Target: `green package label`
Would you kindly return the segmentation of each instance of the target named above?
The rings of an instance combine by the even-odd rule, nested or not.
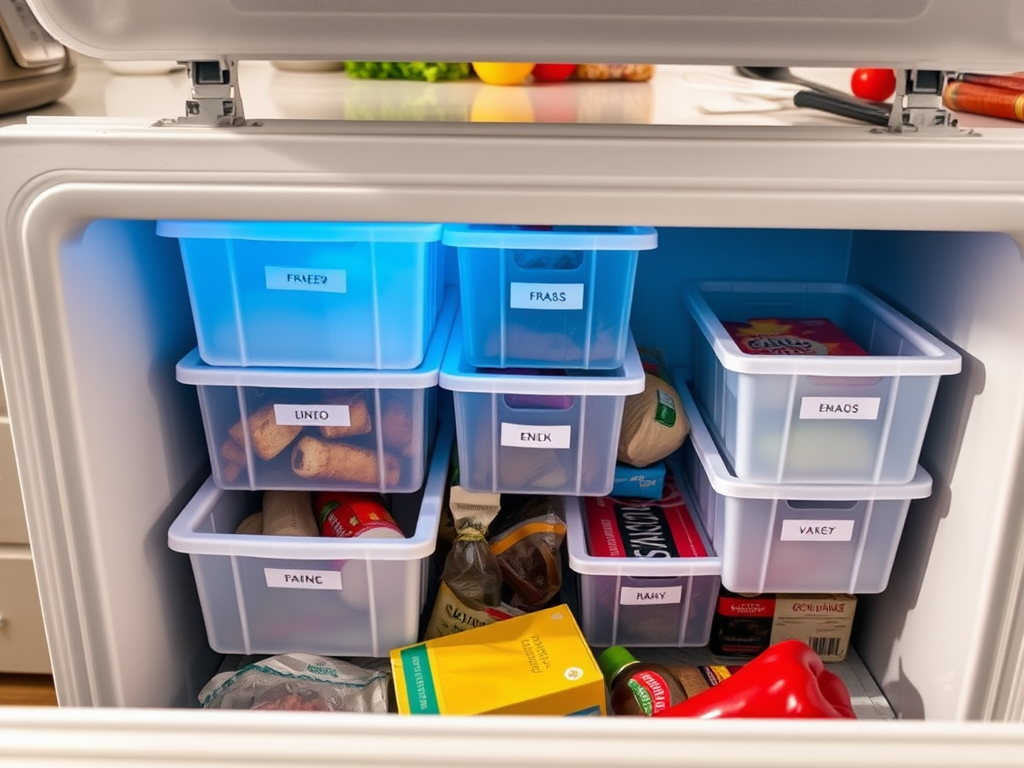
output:
[[[439,706],[426,646],[422,644],[403,649],[400,653],[402,664],[406,695],[410,714],[440,714]]]
[[[676,408],[674,399],[672,395],[660,389],[656,389],[658,402],[654,418],[658,422],[668,427],[674,426],[676,421]]]

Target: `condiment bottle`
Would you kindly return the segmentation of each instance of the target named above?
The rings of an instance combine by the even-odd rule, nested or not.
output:
[[[384,503],[383,497],[374,493],[320,492],[314,494],[313,503],[321,536],[344,538],[405,538],[404,534],[395,522]]]
[[[688,699],[686,693],[667,667],[659,664],[640,662],[623,646],[611,646],[600,655],[598,663],[610,691],[612,713],[616,715],[628,715],[649,716],[667,709]]]

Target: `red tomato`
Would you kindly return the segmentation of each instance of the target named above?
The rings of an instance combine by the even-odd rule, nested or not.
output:
[[[545,82],[555,82],[567,80],[572,75],[576,68],[576,64],[548,63],[539,63],[535,65],[532,73],[535,80]]]
[[[859,68],[854,71],[851,80],[851,89],[853,94],[860,98],[879,102],[887,100],[894,94],[896,87],[896,79],[894,71],[890,69],[864,68]]]

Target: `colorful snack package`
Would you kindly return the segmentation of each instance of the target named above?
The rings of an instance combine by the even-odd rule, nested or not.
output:
[[[743,353],[769,355],[819,355],[842,356],[867,356],[866,352],[838,326],[827,318],[788,319],[784,318],[756,318],[743,322],[723,322],[723,325]]]

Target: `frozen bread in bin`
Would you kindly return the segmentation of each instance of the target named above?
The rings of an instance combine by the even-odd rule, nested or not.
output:
[[[317,654],[386,657],[391,650],[417,641],[427,586],[428,561],[435,548],[452,446],[453,427],[449,419],[442,422],[432,454],[428,479],[421,493],[392,496],[392,514],[407,539],[377,539],[243,535],[232,533],[244,517],[260,508],[261,493],[225,491],[208,479],[170,527],[168,535],[169,548],[190,555],[210,647],[216,652],[231,654],[270,654],[301,652]]]
[[[444,272],[440,246],[441,224],[396,223],[211,221],[157,221],[157,235],[179,239],[201,358],[210,365],[394,369],[414,369],[423,360],[442,297]]]
[[[443,243],[458,249],[465,357],[475,367],[518,367],[592,370],[620,368],[625,358],[638,251],[657,248],[657,231],[650,227],[600,226],[562,226],[540,227],[472,224],[444,226]]]
[[[839,485],[754,483],[737,479],[727,466],[688,389],[679,392],[692,429],[682,453],[686,479],[705,528],[722,563],[722,586],[739,593],[794,592],[879,593],[887,586],[911,500],[930,496],[933,479],[919,466],[911,482],[900,485]]]
[[[910,483],[914,476],[940,377],[960,372],[961,358],[957,352],[859,286],[841,283],[712,282],[686,284],[683,297],[696,326],[693,341],[693,379],[696,399],[706,414],[709,426],[736,478],[756,483]],[[755,318],[826,318],[838,326],[864,350],[868,356],[788,355],[755,355],[742,352],[722,323],[743,322]]]
[[[624,366],[612,371],[527,372],[478,369],[464,361],[463,328],[456,320],[439,377],[440,386],[454,393],[461,486],[474,492],[601,496],[611,492],[625,396],[643,391],[644,373],[636,346],[630,335]]]
[[[195,349],[176,365],[177,381],[196,386],[215,483],[225,489],[267,490],[356,490],[405,493],[416,491],[422,484],[436,421],[438,375],[456,312],[457,296],[451,291],[439,316],[427,354],[419,367],[410,371],[211,367],[203,362]]]
[[[620,644],[635,647],[683,647],[707,645],[720,584],[721,563],[704,532],[693,505],[683,494],[704,556],[680,557],[601,557],[590,554],[585,528],[587,498],[567,498],[566,510],[568,562],[572,571],[579,574],[582,630],[589,644],[600,648]],[[650,507],[658,502],[634,500],[633,506]],[[632,502],[606,499],[616,506],[629,507]]]

